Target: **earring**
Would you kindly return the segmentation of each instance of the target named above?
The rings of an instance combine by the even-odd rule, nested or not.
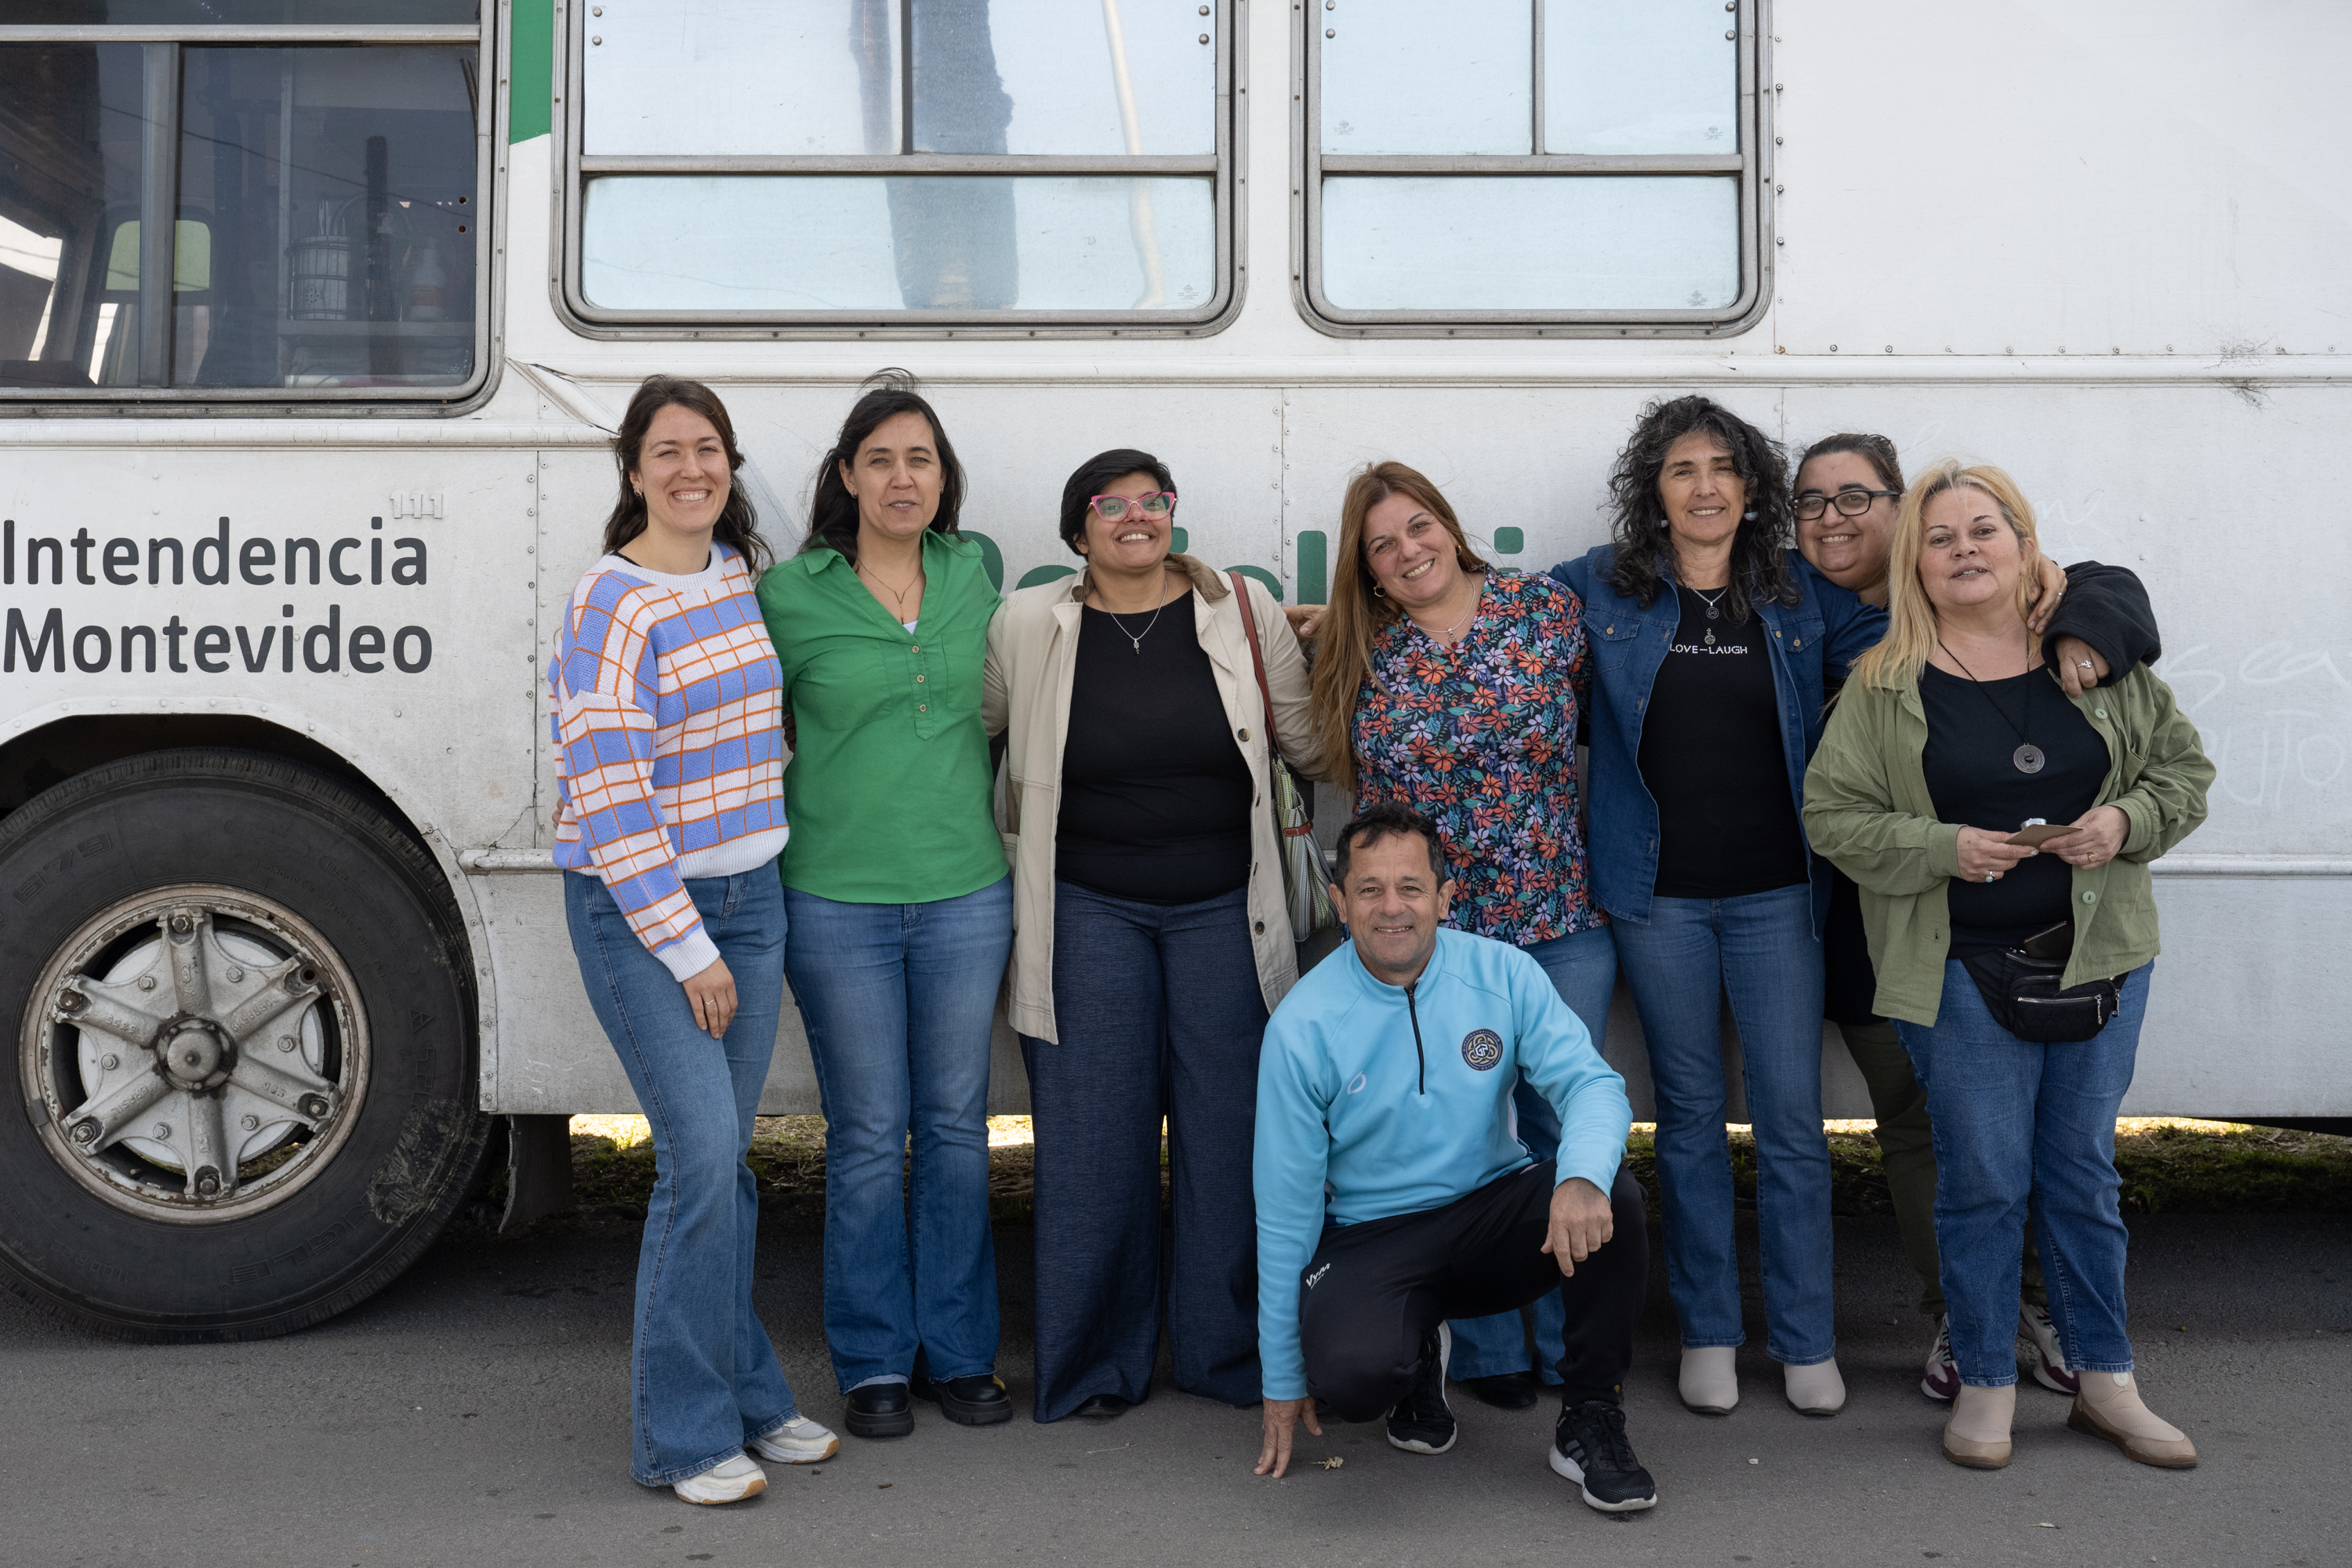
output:
[[[1749,509],[1744,512],[1743,521],[1753,522],[1759,515],[1755,510]]]
[[[642,500],[644,496],[644,492],[641,488],[633,487],[633,493],[636,499]]]
[[[1376,584],[1373,591],[1376,597],[1384,599],[1388,596],[1385,594],[1384,589]]]

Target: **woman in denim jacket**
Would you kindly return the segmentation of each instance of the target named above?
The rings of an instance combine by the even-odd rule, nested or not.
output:
[[[1680,1396],[1696,1412],[1727,1414],[1738,1400],[1734,1352],[1743,1342],[1717,1001],[1727,991],[1740,1041],[1745,1095],[1758,1146],[1758,1205],[1769,1354],[1783,1365],[1789,1402],[1808,1415],[1834,1415],[1846,1396],[1834,1360],[1829,1158],[1821,1121],[1822,926],[1829,905],[1829,868],[1811,858],[1797,812],[1807,762],[1821,735],[1826,690],[1885,630],[1885,614],[1820,575],[1793,548],[1785,457],[1770,438],[1709,399],[1694,395],[1647,406],[1612,472],[1613,542],[1551,571],[1580,597],[1591,655],[1579,700],[1590,733],[1590,848],[1593,892],[1611,918],[1647,1040],[1654,1093],[1669,1281],[1683,1339]]]

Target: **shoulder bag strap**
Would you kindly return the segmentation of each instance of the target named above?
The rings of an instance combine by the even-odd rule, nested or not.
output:
[[[1257,684],[1260,689],[1270,759],[1278,763],[1281,757],[1272,701],[1252,605],[1246,588],[1246,580],[1238,570],[1228,574],[1238,600],[1239,607],[1251,653]]]

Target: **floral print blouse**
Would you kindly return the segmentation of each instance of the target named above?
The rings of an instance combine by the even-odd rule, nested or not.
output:
[[[1432,816],[1446,840],[1456,888],[1449,925],[1522,947],[1605,925],[1607,918],[1590,894],[1576,773],[1577,685],[1585,678],[1586,643],[1579,598],[1549,575],[1492,568],[1472,628],[1452,647],[1442,647],[1402,616],[1375,636],[1367,680],[1359,694],[1352,731],[1358,771],[1357,809],[1394,800]]]

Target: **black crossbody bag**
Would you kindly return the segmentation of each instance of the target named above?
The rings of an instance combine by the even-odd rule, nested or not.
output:
[[[2074,931],[2071,920],[2032,935],[2015,946],[1975,955],[1962,961],[1992,1017],[2005,1030],[2025,1041],[2044,1044],[2076,1043],[2093,1038],[2117,1012],[2120,1000],[2119,987],[2113,979],[2097,979],[2061,990],[2060,982],[2072,951]]]

